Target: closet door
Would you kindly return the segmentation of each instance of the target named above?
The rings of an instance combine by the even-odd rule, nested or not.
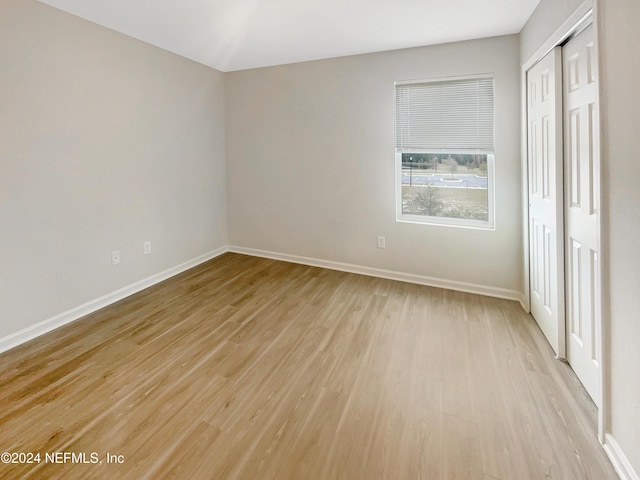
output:
[[[531,312],[558,357],[565,358],[564,287],[563,192],[562,133],[562,49],[558,46],[527,72],[528,175],[530,270]]]
[[[563,70],[565,170],[565,206],[567,333],[567,359],[596,404],[600,407],[600,323],[599,309],[600,293],[599,277],[600,261],[598,246],[599,168],[599,135],[597,103],[597,77],[593,27],[589,26],[563,47]]]

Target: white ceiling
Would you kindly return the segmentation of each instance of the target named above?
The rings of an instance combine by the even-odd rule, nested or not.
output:
[[[441,43],[515,33],[519,32],[540,0],[39,0],[45,3],[143,41],[225,72],[259,67]]]

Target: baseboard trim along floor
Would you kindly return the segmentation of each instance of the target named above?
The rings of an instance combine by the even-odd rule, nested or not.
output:
[[[224,246],[176,266],[78,306],[0,339],[0,353],[11,349],[105,307],[227,252],[231,252],[341,271],[429,286],[517,301],[524,307],[524,297],[522,293],[512,290],[401,272],[308,257],[238,246]]]
[[[631,464],[617,442],[611,434],[606,434],[605,437],[604,449],[608,456],[621,480],[640,480],[640,476],[635,472]]]
[[[88,315],[156,284],[227,252],[227,247],[220,248],[148,277],[110,293],[63,312],[41,322],[18,331],[0,339],[0,353],[7,351],[40,336]]]
[[[387,279],[463,292],[517,301],[524,306],[524,295],[518,291],[432,277],[370,267],[289,254],[230,245],[229,250],[231,252],[312,266]]]

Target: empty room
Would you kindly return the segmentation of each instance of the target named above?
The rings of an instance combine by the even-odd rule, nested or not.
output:
[[[0,479],[317,479],[640,480],[640,184],[639,153],[640,4],[635,0],[270,1],[240,0],[111,0],[0,0]]]

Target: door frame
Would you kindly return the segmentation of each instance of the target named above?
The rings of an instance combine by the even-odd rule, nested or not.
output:
[[[581,30],[588,23],[593,23],[596,54],[596,62],[599,63],[599,33],[597,0],[585,0],[577,9],[543,44],[521,67],[521,149],[523,237],[523,295],[521,303],[524,309],[530,313],[531,309],[530,289],[529,230],[529,200],[527,116],[527,71],[557,46],[561,45],[570,37]],[[601,444],[605,444],[605,435],[609,428],[608,422],[609,402],[607,375],[609,353],[608,346],[608,324],[604,324],[608,317],[604,314],[608,309],[608,296],[604,294],[607,284],[604,277],[608,269],[608,259],[603,248],[603,230],[602,213],[598,217],[598,251],[601,261],[601,267],[598,272],[601,298],[599,310],[595,312],[598,317],[600,329],[600,394],[598,414],[598,438]],[[603,192],[602,177],[602,161],[603,157],[602,146],[605,142],[599,141],[600,153],[600,168],[599,189]],[[601,73],[598,69],[599,74],[596,101],[600,113],[601,81]],[[602,212],[603,195],[599,194],[598,212]],[[599,134],[602,141],[603,122],[599,122]],[[564,203],[558,206],[564,210]],[[564,263],[561,268],[565,268]]]

